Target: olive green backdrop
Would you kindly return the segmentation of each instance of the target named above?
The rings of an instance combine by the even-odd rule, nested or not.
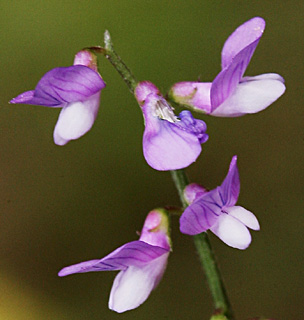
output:
[[[139,309],[119,315],[107,309],[107,302],[115,272],[83,274],[62,278],[57,277],[57,272],[64,266],[86,260],[102,257],[126,242],[137,239],[136,231],[140,230],[146,214],[155,207],[169,204],[178,205],[178,198],[168,173],[154,171],[143,160],[141,145],[143,124],[141,111],[118,74],[104,58],[99,59],[101,71],[108,87],[103,91],[100,112],[92,130],[82,138],[63,147],[56,146],[51,137],[60,109],[8,104],[9,100],[24,91],[33,89],[43,74],[54,67],[71,65],[75,53],[83,47],[102,44],[104,30],[109,29],[116,49],[139,80],[150,80],[165,92],[175,82],[200,78],[205,81],[212,80],[220,70],[220,53],[225,40],[236,27],[254,16],[262,16],[266,21],[266,30],[245,75],[277,72],[285,78],[287,87],[286,94],[264,112],[239,118],[225,119],[197,115],[207,122],[210,138],[197,162],[187,170],[191,179],[212,188],[220,184],[226,174],[232,155],[238,154],[241,180],[241,192],[239,203],[255,213],[261,224],[261,232],[253,232],[253,242],[247,251],[240,251],[227,247],[215,237],[211,237],[238,320],[263,315],[283,320],[302,318],[304,297],[303,280],[303,53],[304,1],[185,1],[177,0],[129,1],[125,0],[81,1],[0,0],[0,41],[1,45],[0,94],[0,320],[122,319],[208,319],[212,311],[212,302],[190,237],[178,233],[178,219],[172,221],[173,252],[167,270],[159,287]]]

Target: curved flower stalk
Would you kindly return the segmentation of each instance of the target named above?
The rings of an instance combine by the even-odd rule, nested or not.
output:
[[[135,90],[135,96],[141,107],[145,121],[145,129],[143,137],[143,150],[144,156],[148,164],[154,169],[163,171],[168,170],[175,170],[187,167],[195,161],[201,152],[201,144],[208,140],[208,135],[205,133],[207,128],[206,124],[201,120],[194,119],[189,111],[182,111],[178,117],[175,116],[172,108],[162,96],[156,86],[150,82],[145,81],[138,84]]]
[[[172,99],[178,103],[182,104],[199,111],[215,116],[224,117],[235,117],[258,112],[266,108],[283,94],[285,90],[284,80],[280,75],[272,73],[264,74],[252,77],[243,77],[244,73],[259,42],[263,33],[265,26],[265,21],[259,17],[255,17],[238,27],[230,36],[225,43],[222,52],[222,70],[217,76],[212,83],[196,82],[184,82],[176,83],[171,89],[169,94]]]
[[[180,229],[182,233],[193,235],[210,230],[229,246],[240,249],[246,249],[251,242],[251,236],[248,228],[255,230],[259,230],[259,224],[253,213],[240,206],[235,206],[239,196],[240,184],[239,175],[237,165],[237,157],[233,156],[228,173],[221,186],[208,192],[203,188],[196,184],[188,185],[185,190],[185,197],[190,204],[185,210],[180,219]]]
[[[144,302],[148,297],[153,289],[155,289],[161,279],[166,268],[168,258],[171,247],[171,242],[169,234],[169,224],[168,217],[165,211],[161,209],[155,209],[149,213],[145,221],[139,240],[130,242],[120,247],[102,259],[96,260],[91,260],[67,267],[61,270],[58,275],[64,276],[76,273],[82,273],[94,271],[113,271],[120,270],[114,281],[110,295],[109,304],[110,309],[120,313],[136,308]]]
[[[83,50],[76,54],[73,66],[55,68],[46,73],[40,80],[34,90],[24,92],[9,102],[17,105],[17,103],[50,107],[58,107],[63,108],[61,112],[54,131],[54,142],[58,145],[64,145],[71,140],[78,139],[90,130],[97,116],[100,102],[100,91],[105,87],[105,83],[97,70],[96,56],[90,52]]]

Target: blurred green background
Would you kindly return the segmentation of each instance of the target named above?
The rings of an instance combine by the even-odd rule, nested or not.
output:
[[[220,184],[226,173],[232,156],[238,154],[241,182],[240,204],[254,212],[260,221],[262,231],[253,233],[253,242],[247,251],[231,249],[211,236],[237,318],[242,319],[262,315],[279,319],[302,319],[304,295],[303,282],[303,79],[303,8],[303,1],[166,1],[162,0],[146,1],[107,0],[75,1],[2,0],[0,6],[1,47],[0,106],[0,320],[91,319],[208,319],[212,311],[212,301],[190,237],[178,233],[178,219],[172,220],[173,253],[170,258],[168,268],[159,287],[139,309],[119,315],[107,309],[108,298],[115,272],[107,272],[76,275],[64,278],[56,277],[62,267],[85,260],[102,257],[124,243],[137,239],[136,231],[140,229],[147,213],[157,206],[180,204],[168,173],[154,171],[143,160],[141,145],[143,126],[142,115],[134,99],[117,73],[103,57],[99,60],[102,74],[108,86],[102,93],[100,113],[92,130],[82,138],[63,147],[56,146],[52,139],[52,133],[60,110],[34,106],[8,105],[9,100],[24,91],[33,89],[43,74],[54,67],[71,65],[76,52],[83,47],[102,44],[104,29],[110,30],[116,49],[139,80],[151,80],[164,92],[175,82],[200,78],[205,81],[211,81],[220,70],[220,52],[225,40],[236,27],[254,16],[262,16],[266,21],[266,30],[247,71],[246,76],[276,71],[286,79],[286,94],[260,114],[231,119],[212,118],[196,115],[207,122],[210,138],[197,162],[187,170],[191,180],[202,183],[211,188]]]

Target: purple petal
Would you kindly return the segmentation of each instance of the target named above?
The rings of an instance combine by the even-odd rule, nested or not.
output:
[[[234,156],[231,161],[228,173],[223,182],[219,188],[222,201],[222,205],[227,207],[234,206],[237,201],[239,195],[240,189],[240,183],[239,174],[237,166],[237,156]]]
[[[152,83],[148,81],[142,81],[144,82],[140,82],[135,89],[135,96],[137,100],[140,105],[143,104],[148,95],[152,93],[155,94],[159,95],[159,91],[157,87]]]
[[[210,113],[211,111],[210,92],[212,83],[190,82],[181,82],[175,84],[170,90],[170,97],[176,102],[187,106],[194,109],[194,110],[206,113]]]
[[[208,192],[208,190],[200,185],[196,184],[197,183],[194,183],[187,185],[183,192],[184,196],[185,199],[188,204],[191,204],[200,197],[204,194]]]
[[[220,238],[223,242],[232,247],[243,250],[247,248],[251,242],[251,237],[250,233],[245,225],[238,220],[231,216],[227,214],[222,214],[217,221],[215,225],[210,228],[213,233]]]
[[[229,37],[226,41],[223,47],[222,54],[222,69],[223,69],[230,65],[233,59],[239,52],[252,43],[260,39],[262,35],[265,28],[265,21],[259,17],[255,17],[246,22],[237,28]]]
[[[74,102],[70,103],[63,107],[59,116],[54,132],[54,142],[58,145],[64,145],[71,140],[74,140],[79,138],[89,131],[92,127],[97,116],[98,111],[100,102],[100,91],[90,97],[86,100],[82,102]]]
[[[144,104],[142,107],[145,119],[145,129],[143,139],[143,150],[145,159],[150,166],[157,170],[175,170],[187,167],[195,161],[201,152],[201,144],[200,140],[206,139],[206,135],[198,130],[202,128],[202,122],[193,123],[194,119],[190,120],[189,114],[182,114],[181,122],[177,120],[173,113],[165,108],[159,110],[161,112],[170,114],[171,118],[167,120],[161,119],[154,113],[157,104],[167,104],[165,100],[157,95],[151,93],[146,99]]]
[[[157,246],[165,249],[171,251],[171,244],[169,232],[169,220],[167,212],[163,209],[153,209],[155,210],[150,211],[146,218],[144,225],[141,232],[140,238],[139,240],[149,244],[153,246]]]
[[[58,276],[65,276],[70,274],[79,273],[98,271],[125,270],[131,266],[137,267],[141,267],[167,253],[169,250],[156,246],[150,245],[142,241],[134,241],[126,244],[120,247],[105,257],[99,260],[93,260],[77,264],[64,268],[59,272]]]
[[[193,118],[193,117],[190,111],[186,110],[183,110],[179,115],[179,117],[181,121],[176,123],[177,126],[195,135],[198,139],[201,144],[205,143],[208,139],[209,137],[207,133],[206,135],[207,126],[205,122],[204,121]]]
[[[246,77],[241,80],[234,93],[217,108],[212,113],[213,116],[228,117],[235,117],[247,114],[256,113],[265,109],[282,95],[285,90],[284,79],[280,76],[276,74],[264,74],[253,77]]]
[[[15,104],[22,103],[26,104],[29,101],[33,99],[35,91],[33,90],[29,91],[27,91],[23,93],[12,99],[9,103]]]
[[[204,194],[196,200],[190,205],[186,208],[180,219],[180,231],[186,234],[193,235],[198,234],[207,230],[211,228],[216,222],[218,218],[221,214],[221,206],[218,204],[221,202],[219,193],[218,188]]]
[[[235,56],[232,61],[230,65],[229,65],[219,73],[215,79],[212,84],[211,91],[211,100],[212,112],[234,93],[248,65],[256,47],[258,43],[259,39],[246,47]]]
[[[260,228],[259,223],[257,219],[253,213],[240,206],[234,206],[226,209],[226,212],[231,216],[237,219],[246,226],[251,229],[255,230],[259,230]]]
[[[136,308],[144,302],[148,297],[153,289],[155,289],[161,279],[166,268],[169,252],[163,255],[140,268],[133,266],[124,271],[121,271],[116,277],[114,281],[110,295],[109,304],[110,309],[120,313]]]
[[[11,103],[21,103],[51,107],[59,106],[65,103],[80,101],[84,101],[104,88],[105,84],[100,75],[88,67],[79,65],[55,68],[45,74],[38,83],[34,91],[34,94],[31,99],[28,93],[22,94],[16,98],[12,99]]]

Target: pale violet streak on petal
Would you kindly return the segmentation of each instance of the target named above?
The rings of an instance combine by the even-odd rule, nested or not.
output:
[[[95,270],[94,267],[100,260],[95,260],[97,259],[83,262],[73,265],[66,267],[59,271],[58,276],[62,277],[65,276],[77,273],[84,273],[94,271],[98,271],[100,270]]]
[[[97,116],[98,111],[99,107],[100,98],[100,94],[99,92],[89,98],[85,101],[81,102],[76,102],[70,103],[63,107],[61,111],[56,125],[54,131],[54,140],[55,144],[60,145],[64,145],[70,141],[70,140],[74,140],[79,138],[89,131],[92,127]]]
[[[63,103],[51,97],[45,95],[44,97],[36,97],[34,96],[35,92],[36,91],[32,90],[23,93],[14,98],[10,101],[10,103],[15,104],[21,104],[36,105],[50,107],[61,107]]]
[[[255,17],[239,26],[229,37],[226,41],[223,47],[222,54],[222,69],[223,69],[230,64],[235,55],[246,47],[253,42],[257,45],[262,35],[265,28],[265,21],[259,17]]]
[[[82,101],[93,95],[105,87],[105,83],[97,72],[85,66],[75,65],[76,66],[54,68],[45,74],[38,83],[35,89],[35,97],[39,97],[61,102],[69,102]]]
[[[232,117],[241,116],[245,114],[249,114],[256,113],[263,110],[279,98],[285,92],[285,86],[283,82],[283,78],[275,74],[265,74],[254,77],[245,77],[237,87],[234,93],[221,105],[214,111],[212,113],[213,116],[226,117]]]
[[[122,263],[127,266],[133,266],[140,267],[153,260],[156,259],[162,255],[166,254],[170,250],[168,249],[162,248],[158,246],[154,246],[149,244],[142,241],[135,241],[128,243],[117,249],[101,260],[104,262],[111,262],[112,264],[116,261],[118,263]]]
[[[243,75],[249,63],[253,53],[256,46],[255,41],[238,53],[233,59],[230,65],[229,65],[219,73],[212,83],[211,92],[211,114],[219,106],[232,94],[233,94],[242,78]]]
[[[186,208],[180,219],[180,231],[185,234],[194,235],[199,233],[204,232],[212,227],[216,222],[218,218],[221,214],[221,207],[219,204],[219,198],[218,191],[219,190],[215,189],[203,195]]]
[[[26,104],[28,100],[29,102],[34,96],[34,90],[30,90],[32,91],[27,91],[19,95],[11,100],[10,103],[15,104],[19,103],[23,103]]]
[[[148,164],[155,169],[163,171],[168,170],[175,170],[187,167],[195,161],[201,152],[201,145],[198,139],[195,135],[180,128],[176,125],[166,120],[155,119],[153,128],[152,130],[148,123],[151,120],[146,120],[146,126],[143,138],[143,146],[144,156]],[[157,125],[155,125],[155,121],[157,121]]]
[[[110,295],[109,304],[110,309],[120,313],[136,308],[140,305],[147,299],[151,292],[158,284],[165,270],[169,253],[164,255],[140,268],[136,267],[130,267],[125,271],[121,271],[116,277],[114,281]]]
[[[233,157],[230,164],[228,172],[224,180],[219,189],[223,203],[223,206],[227,206],[227,207],[235,205],[238,199],[240,190],[240,183],[239,174],[237,166],[237,156],[233,156]]]
[[[131,266],[141,267],[147,264],[163,255],[167,254],[169,250],[157,246],[153,246],[146,243],[142,241],[134,241],[126,244],[118,248],[108,255],[101,259],[97,260],[92,260],[80,263],[67,267],[63,269],[59,272],[59,276],[64,276],[75,273],[80,273],[101,271],[105,271],[124,270]]]
[[[215,223],[216,224],[209,229],[225,243],[230,246],[242,250],[247,248],[251,242],[251,237],[250,233],[245,225],[237,219],[227,214],[222,214]]]
[[[226,212],[231,216],[237,219],[241,222],[246,226],[251,229],[255,230],[259,230],[260,228],[259,222],[258,221],[254,214],[246,209],[240,206],[235,206],[227,208],[226,207]]]

